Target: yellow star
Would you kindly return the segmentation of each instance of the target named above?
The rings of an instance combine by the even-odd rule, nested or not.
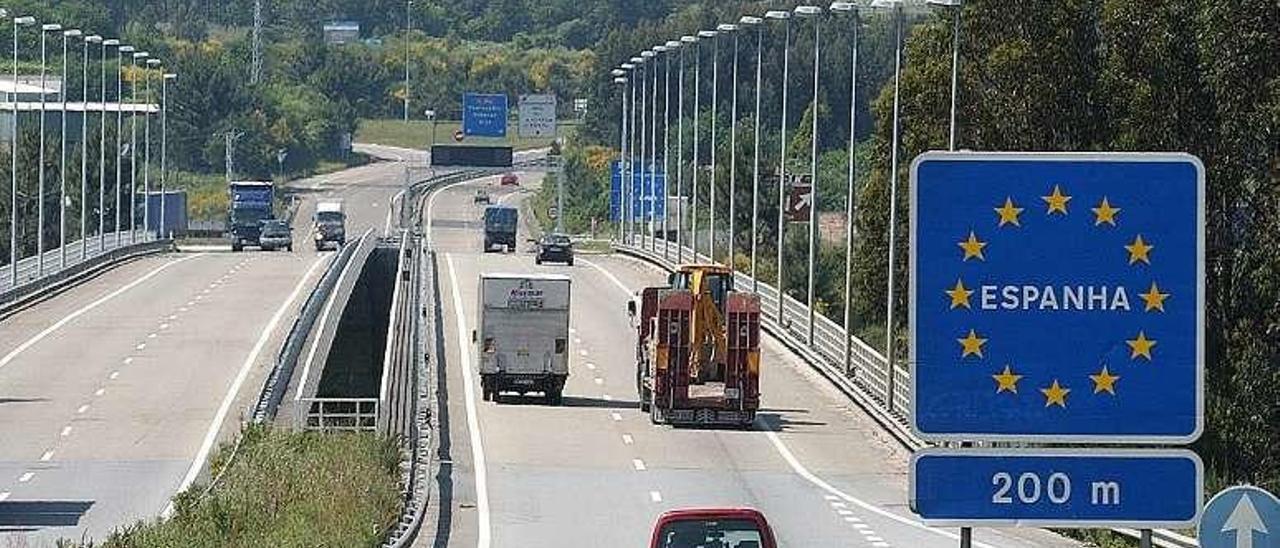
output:
[[[967,337],[956,340],[962,345],[963,351],[962,358],[967,357],[971,355],[975,355],[979,358],[983,358],[982,347],[989,339],[979,338],[974,330],[971,329]]]
[[[1073,197],[1064,195],[1058,185],[1055,185],[1053,192],[1050,196],[1045,196],[1041,198],[1048,204],[1048,214],[1053,214],[1055,211],[1067,215],[1067,204]]]
[[[1095,227],[1105,223],[1116,227],[1116,216],[1122,209],[1113,207],[1109,203],[1108,199],[1104,197],[1100,205],[1096,208],[1092,209],[1096,216]]]
[[[950,309],[954,309],[962,306],[967,309],[971,308],[969,301],[973,291],[965,288],[962,281],[958,279],[956,286],[951,290],[944,291],[951,299]]]
[[[1147,293],[1140,294],[1140,296],[1145,302],[1145,311],[1149,312],[1153,310],[1158,310],[1164,313],[1164,301],[1171,295],[1167,293],[1161,293],[1156,283],[1153,281],[1151,288]]]
[[[1133,244],[1124,246],[1129,252],[1130,256],[1129,263],[1131,265],[1141,261],[1149,265],[1151,264],[1150,257],[1150,252],[1155,246],[1147,244],[1143,239],[1141,235],[1138,235]]]
[[[1089,375],[1089,378],[1095,383],[1094,395],[1105,391],[1112,395],[1116,395],[1115,390],[1115,383],[1122,377],[1116,376],[1111,374],[1105,365],[1101,372],[1096,375]]]
[[[1045,407],[1049,407],[1053,405],[1057,405],[1064,408],[1066,407],[1066,397],[1072,390],[1061,386],[1056,378],[1050,387],[1039,390],[1046,396],[1046,402]]]
[[[985,261],[983,250],[988,244],[984,242],[979,241],[972,230],[969,235],[968,240],[957,243],[964,251],[964,256],[963,261],[967,261],[971,258],[976,258]]]
[[[992,378],[998,383],[997,390],[997,394],[1007,391],[1017,395],[1017,383],[1024,377],[1021,375],[1015,375],[1011,370],[1010,366],[1006,365],[1003,372],[998,375],[992,375]]]
[[[1135,360],[1139,357],[1145,357],[1148,361],[1152,360],[1152,348],[1157,344],[1157,340],[1147,339],[1144,332],[1140,332],[1136,339],[1126,341],[1132,350],[1130,358]]]
[[[1006,201],[1003,206],[994,210],[999,214],[999,226],[1002,227],[1007,224],[1011,224],[1015,226],[1020,226],[1019,216],[1025,209],[1016,207],[1011,198],[1007,197]]]

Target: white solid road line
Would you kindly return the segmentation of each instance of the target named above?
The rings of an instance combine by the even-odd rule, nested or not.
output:
[[[592,261],[580,258],[578,260],[600,272],[616,286],[628,296],[628,298],[632,297],[633,293],[629,287],[618,279],[615,275]]]
[[[20,345],[0,359],[0,368],[3,368],[28,349],[50,335],[56,332],[75,319],[147,281],[174,265],[202,256],[204,254],[198,254],[173,260],[158,267],[131,282],[83,307],[76,310],[34,336]]]
[[[486,458],[484,454],[480,432],[471,362],[468,329],[454,263],[452,255],[446,255],[453,297],[459,343],[460,361],[459,367],[462,375],[473,464],[478,524],[477,548],[489,548],[491,543],[490,514],[487,486]]]
[[[266,345],[273,335],[278,325],[302,292],[304,288],[323,260],[317,258],[310,268],[306,271],[290,294],[261,331],[261,335],[245,359],[237,375],[225,395],[207,431],[203,441],[191,465],[175,493],[182,493],[194,482],[202,470],[217,439],[218,434],[234,401],[246,379]],[[175,510],[171,501],[160,515],[167,520]]]

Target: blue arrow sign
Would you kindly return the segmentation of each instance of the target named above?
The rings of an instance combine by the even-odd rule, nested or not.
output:
[[[912,455],[910,501],[912,509],[930,525],[970,526],[974,525],[1021,526],[1179,528],[1193,525],[1202,502],[1202,463],[1194,453],[1181,450],[1112,450],[1093,452],[1078,450],[1021,450],[927,449]]]
[[[1198,438],[1203,425],[1204,168],[1196,158],[1181,154],[1007,154],[929,153],[918,158],[912,167],[910,349],[913,389],[913,427],[922,438],[935,441],[986,440],[1105,443],[1188,443]]]
[[[1280,499],[1265,490],[1250,486],[1231,487],[1212,498],[1204,510],[1199,527],[1198,537],[1201,548],[1280,548]]]
[[[465,93],[463,99],[463,133],[468,136],[493,137],[505,137],[507,131],[508,99],[505,94],[485,94]]]

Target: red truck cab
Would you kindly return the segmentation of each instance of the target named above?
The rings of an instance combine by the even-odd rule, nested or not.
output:
[[[744,508],[723,508],[719,509],[687,509],[668,511],[659,517],[651,537],[650,548],[776,548],[777,544],[770,526],[762,513],[754,509]]]

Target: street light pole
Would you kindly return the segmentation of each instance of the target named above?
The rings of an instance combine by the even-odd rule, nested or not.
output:
[[[896,264],[897,208],[898,158],[900,135],[900,92],[903,21],[901,3],[894,6],[895,32],[895,62],[893,116],[890,186],[890,211],[886,313],[886,343],[887,379],[886,404],[891,413],[894,407],[894,389],[896,382],[894,347],[895,271]]]
[[[779,195],[776,258],[777,321],[781,325],[785,325],[784,287],[783,252],[787,202],[786,187],[787,131],[787,108],[789,76],[789,48],[791,32],[791,13],[786,11],[770,11],[765,14],[767,19],[783,20],[785,25],[784,43],[783,47],[784,67],[782,87],[782,102],[780,128],[781,136],[781,151],[779,161],[779,178],[778,191]]]
[[[88,134],[87,127],[89,123],[88,78],[88,59],[90,43],[101,43],[102,37],[95,35],[84,37],[82,45],[82,101],[83,107],[81,121],[81,171],[81,196],[80,221],[81,261],[88,259],[88,235],[87,231],[88,215],[88,148],[87,144]]]
[[[691,229],[693,263],[699,262],[698,214],[699,194],[698,176],[700,169],[700,134],[699,128],[700,92],[701,84],[700,71],[702,44],[699,34],[695,54],[694,87],[693,128],[693,156],[691,217],[690,221]]]
[[[123,190],[124,184],[124,167],[122,163],[124,156],[124,136],[124,54],[133,54],[133,46],[120,46],[115,49],[115,190],[115,247],[119,247],[123,237],[120,233],[124,212],[120,203],[120,194]],[[133,227],[132,213],[129,213],[129,227]]]
[[[632,68],[630,78],[631,97],[629,110],[630,114],[629,137],[629,149],[628,175],[625,185],[627,196],[627,231],[626,242],[629,246],[634,243],[635,229],[635,192],[636,166],[637,112],[637,83],[641,76],[640,65],[643,60],[639,57],[630,58]]]
[[[834,2],[830,8],[832,12],[848,12],[852,17],[852,40],[849,119],[848,168],[846,206],[846,219],[845,266],[843,325],[845,329],[844,345],[845,375],[853,374],[852,346],[852,270],[855,230],[856,178],[856,141],[858,73],[858,59],[861,21],[857,5],[851,2]]]
[[[645,87],[648,100],[649,110],[641,113],[642,117],[648,116],[649,144],[650,160],[648,164],[648,181],[646,185],[642,174],[642,218],[647,226],[651,249],[653,244],[654,228],[656,152],[657,79],[656,51],[651,50],[642,51],[642,58],[646,59],[645,78],[641,85]],[[652,74],[653,87],[652,92],[648,94],[649,78]],[[647,203],[647,214],[644,208]],[[644,247],[642,239],[640,247]]]
[[[36,21],[33,16],[13,17],[13,63],[12,67],[14,88],[12,96],[13,100],[11,167],[10,269],[11,287],[18,287],[18,262],[20,257],[18,241],[18,195],[17,178],[18,164],[17,160],[19,135],[18,128],[19,110],[18,83],[18,27],[34,25]]]
[[[949,151],[955,151],[957,146],[957,110],[958,88],[958,73],[960,50],[961,13],[964,0],[928,0],[929,5],[948,7],[953,11],[953,29],[951,89],[950,122]]]
[[[716,262],[716,234],[717,156],[718,122],[718,76],[719,46],[720,40],[718,31],[702,31],[698,34],[703,38],[711,39],[713,52],[712,59],[712,76],[710,144],[710,164],[708,188],[709,214],[709,257],[712,263]]]
[[[107,47],[119,47],[119,41],[114,39],[102,40],[100,72],[100,95],[102,108],[100,119],[99,193],[99,253],[105,252],[105,220],[107,205],[105,193],[106,181],[105,156],[107,114],[106,68],[107,60]]]
[[[45,229],[45,150],[47,97],[46,91],[47,45],[47,37],[48,33],[62,30],[61,24],[44,24],[42,28],[41,38],[40,105],[40,135],[38,173],[38,212],[37,235],[37,254],[38,276],[43,276],[45,269],[44,265],[45,253],[44,235]]]
[[[152,98],[151,91],[151,70],[158,67],[163,63],[158,59],[146,59],[143,75],[145,82],[146,109],[144,113],[144,121],[145,127],[144,142],[144,233],[153,237],[163,235],[163,225],[158,226],[155,234],[151,235],[150,231],[152,227],[150,211],[151,200],[149,179],[150,171],[150,153],[151,149],[150,128],[151,111],[150,107]]]
[[[807,293],[808,327],[807,337],[810,345],[814,344],[816,315],[816,293],[817,225],[818,195],[818,136],[820,65],[820,29],[822,8],[815,6],[797,6],[794,12],[799,16],[814,18],[814,69],[811,120],[812,120],[810,189],[808,249],[808,281]]]
[[[669,127],[670,123],[670,99],[671,53],[680,49],[682,44],[678,41],[668,41],[666,45],[664,91],[664,121],[663,125],[664,145],[663,157],[664,163],[664,185],[662,234],[663,244],[663,258],[669,260],[670,256],[670,229],[669,225],[670,211],[670,198],[671,194],[670,183],[671,176],[669,151],[670,145]]]
[[[738,26],[733,24],[719,25],[718,31],[733,33],[733,52],[731,93],[730,156],[730,178],[728,196],[729,207],[728,216],[728,256],[725,264],[729,269],[734,270],[735,248],[736,184],[737,174],[736,154],[737,148],[738,81],[739,57],[739,41]]]
[[[648,119],[647,114],[648,90],[648,57],[642,55],[639,69],[640,73],[638,78],[640,89],[640,107],[637,113],[639,117],[639,158],[640,166],[639,179],[640,183],[639,212],[640,221],[639,225],[633,225],[632,246],[638,240],[641,247],[643,247],[643,222],[645,218],[645,211],[644,207],[646,190],[644,185],[646,166],[645,157]]]
[[[685,51],[690,44],[696,44],[697,40],[695,36],[687,35],[680,38],[682,45],[680,53],[679,66],[678,111],[677,167],[678,223],[677,250],[677,263],[684,264],[685,224],[685,214],[686,197],[684,187],[684,135],[685,75]]]
[[[168,81],[177,79],[177,75],[172,73],[165,73],[162,77],[162,110],[161,131],[162,135],[161,150],[161,186],[160,190],[161,196],[161,205],[160,220],[161,236],[163,239],[167,227],[166,220],[167,205],[166,200],[167,172],[167,116],[168,110],[167,93]]]
[[[751,16],[743,16],[740,21],[740,25],[755,26],[757,33],[755,88],[755,97],[753,145],[754,150],[753,157],[752,213],[751,230],[751,260],[750,275],[752,282],[752,292],[758,292],[757,260],[759,209],[760,157],[760,137],[762,66],[762,54],[763,32],[762,19]]]
[[[81,30],[76,29],[64,31],[62,35],[63,54],[62,59],[62,76],[59,92],[61,101],[60,164],[59,240],[59,269],[65,269],[67,260],[66,222],[67,199],[66,178],[67,118],[68,103],[67,99],[68,51],[68,38],[82,36]]]
[[[138,87],[135,70],[135,77],[131,84],[132,105],[131,114],[130,178],[130,243],[137,243],[137,217],[136,213],[137,201],[136,169],[137,149]],[[134,52],[131,64],[131,69],[138,69],[137,63],[149,57],[149,52]]]

